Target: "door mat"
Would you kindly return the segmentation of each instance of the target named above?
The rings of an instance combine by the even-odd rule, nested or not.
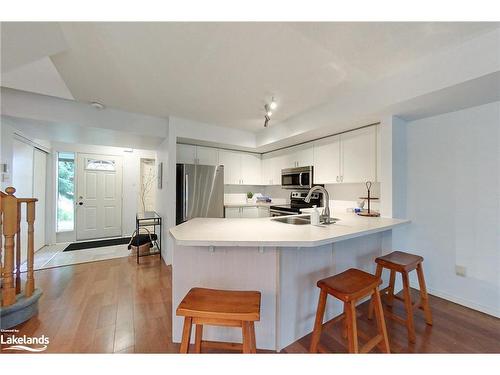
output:
[[[72,243],[65,248],[62,252],[80,250],[86,249],[103,247],[119,245],[128,244],[130,241],[131,237],[124,237],[120,238],[108,239],[101,240],[81,242],[76,242]]]

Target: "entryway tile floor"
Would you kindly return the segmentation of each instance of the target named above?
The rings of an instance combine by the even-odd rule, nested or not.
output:
[[[45,246],[35,253],[34,269],[37,270],[78,264],[126,257],[131,255],[131,251],[127,249],[127,245],[116,245],[112,246],[77,250],[65,252],[63,250],[71,243],[58,243],[60,244],[49,245]],[[23,263],[21,269],[22,272],[26,271],[26,263]]]

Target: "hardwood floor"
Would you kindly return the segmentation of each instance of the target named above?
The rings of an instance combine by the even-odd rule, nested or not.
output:
[[[50,344],[46,352],[61,353],[178,353],[180,345],[171,343],[171,269],[156,257],[142,258],[138,267],[134,257],[130,257],[37,271],[35,275],[37,286],[43,290],[38,316],[17,327],[20,335],[39,336],[43,334],[50,338]],[[417,339],[415,344],[410,344],[407,339],[405,327],[387,319],[387,326],[392,353],[500,353],[500,319],[495,318],[433,296],[429,297],[435,324],[431,327],[426,325],[421,312],[416,312],[415,326]],[[346,353],[346,342],[342,339],[339,323],[322,331],[321,344],[332,352]],[[375,322],[366,318],[368,303],[358,306],[358,330],[364,333],[360,338],[360,344],[364,343],[363,336],[371,336],[376,332]],[[309,346],[310,334],[284,349],[283,353],[307,353]],[[403,305],[395,302],[394,312],[403,314]]]

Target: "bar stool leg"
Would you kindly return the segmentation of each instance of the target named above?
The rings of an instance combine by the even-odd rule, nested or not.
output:
[[[190,317],[185,317],[184,322],[182,338],[180,349],[180,353],[185,354],[187,354],[189,351],[190,340],[192,327],[192,318]]]
[[[373,318],[373,296],[370,300],[369,306],[368,309],[368,319],[372,320],[371,319]],[[383,268],[380,264],[377,264],[376,272],[375,276],[376,276],[380,278],[382,274]]]
[[[387,332],[383,311],[383,307],[378,289],[375,289],[372,297],[374,300],[374,307],[377,324],[378,330],[382,336],[382,340],[379,345],[381,350],[386,353],[390,353],[390,349]]]
[[[243,348],[243,353],[245,354],[249,354],[251,351],[250,339],[249,330],[249,324],[247,321],[243,321],[242,324],[242,328]]]
[[[347,324],[346,308],[344,303],[344,311],[343,309],[344,318],[342,324],[342,337],[345,339],[347,339],[347,329],[348,331]]]
[[[413,315],[413,309],[410,290],[408,274],[407,272],[402,272],[403,286],[404,298],[406,313],[406,322],[409,340],[409,341],[413,343],[416,341],[414,324]]]
[[[201,348],[203,332],[203,325],[199,324],[196,325],[195,334],[195,353],[201,353]]]
[[[318,346],[320,339],[322,329],[324,313],[325,311],[327,296],[327,292],[321,288],[318,304],[316,315],[314,328],[311,340],[310,349],[310,353],[318,353]]]
[[[390,307],[391,306],[393,305],[394,295],[395,279],[396,273],[394,270],[390,270],[390,274],[389,287],[387,295],[387,303]]]
[[[256,354],[256,343],[255,330],[255,326],[253,321],[251,321],[250,323],[249,321],[249,326],[250,344],[250,349],[251,353]]]
[[[359,353],[358,342],[357,328],[356,317],[356,313],[355,306],[354,302],[345,302],[345,306],[347,314],[348,340],[349,349],[349,353]]]
[[[417,267],[417,272],[419,284],[421,303],[422,309],[423,307],[426,322],[429,326],[433,324],[432,319],[432,314],[430,308],[428,297],[422,265],[420,262]]]

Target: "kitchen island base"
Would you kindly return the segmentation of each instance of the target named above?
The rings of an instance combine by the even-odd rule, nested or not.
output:
[[[257,348],[278,351],[299,339],[313,330],[319,290],[316,284],[318,280],[341,272],[349,268],[357,268],[371,273],[375,271],[374,259],[391,249],[391,230],[389,230],[315,247],[249,247],[227,246],[222,247],[174,245],[172,290],[173,298],[173,342],[181,342],[183,319],[175,315],[175,311],[180,302],[190,289],[194,287],[234,290],[253,290],[261,292],[261,320],[255,323]],[[204,339],[212,341],[234,342],[241,343],[241,330],[223,327],[205,327],[204,332]],[[329,298],[325,314],[325,321],[335,317],[342,313],[342,303]]]

